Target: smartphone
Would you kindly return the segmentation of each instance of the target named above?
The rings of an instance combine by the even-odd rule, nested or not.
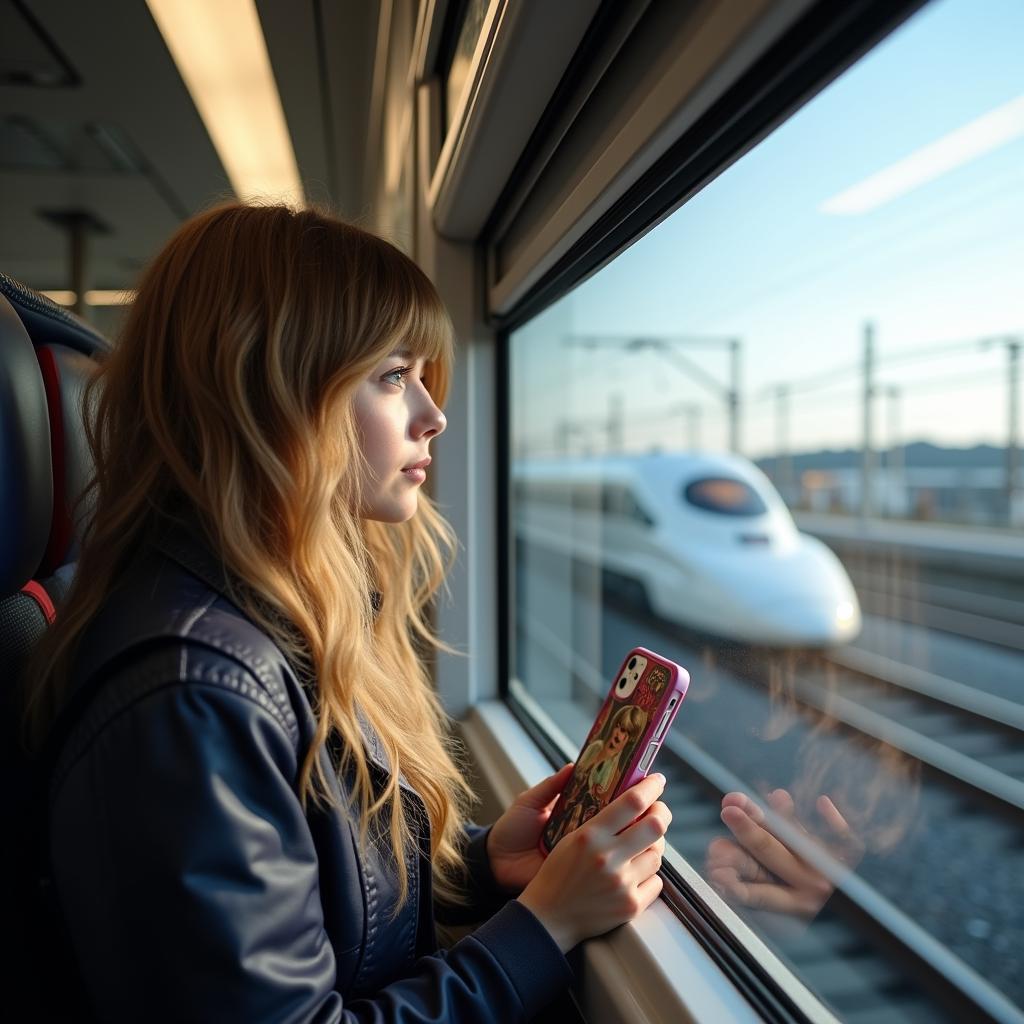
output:
[[[566,835],[577,828],[620,794],[648,774],[663,740],[687,691],[690,675],[683,667],[645,648],[636,647],[627,654],[577,758],[572,776],[561,794],[540,839],[541,851],[546,854]]]

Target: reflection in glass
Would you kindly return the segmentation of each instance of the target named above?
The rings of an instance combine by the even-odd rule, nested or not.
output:
[[[515,682],[580,744],[626,650],[645,646],[689,668],[692,686],[657,764],[669,779],[673,845],[840,1017],[851,1020],[944,1020],[1024,1006],[1024,743],[1024,502],[1015,423],[1024,319],[1019,276],[1024,260],[1024,73],[1014,42],[1024,34],[1024,5],[946,0],[929,5],[683,207],[566,297],[512,334],[510,344]]]
[[[683,492],[685,499],[696,507],[726,515],[743,516],[756,516],[765,514],[768,509],[754,489],[742,481],[728,478],[705,478],[688,483]]]
[[[460,0],[456,21],[458,29],[453,48],[447,62],[447,68],[442,68],[442,77],[444,81],[444,91],[443,114],[445,135],[450,130],[469,79],[473,57],[484,23],[490,0]]]

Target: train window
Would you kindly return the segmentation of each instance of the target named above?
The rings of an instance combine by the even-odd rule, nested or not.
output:
[[[1024,338],[1020,275],[1024,262],[1024,66],[1024,5],[1016,0],[936,0],[920,10],[677,208],[566,292],[508,332],[510,508],[511,693],[525,692],[575,744],[584,739],[625,651],[642,644],[690,669],[691,687],[659,757],[674,815],[671,849],[701,876],[716,927],[740,920],[779,955],[838,1018],[852,1020],[1019,1019],[1024,1003],[1024,828],[1024,478],[1019,439],[1020,361]],[[628,488],[642,495],[657,531],[616,531]],[[600,502],[568,500],[557,482],[604,495]],[[754,532],[740,517],[758,514]]]
[[[455,118],[461,98],[468,83],[474,55],[484,24],[490,0],[458,0],[454,4],[446,40],[442,49],[439,71],[443,83],[442,100],[443,131],[447,134]]]
[[[764,501],[750,485],[738,480],[720,477],[701,479],[687,483],[682,491],[686,501],[698,508],[717,513],[736,516],[756,516],[765,514],[768,510]]]
[[[611,483],[605,483],[601,490],[601,511],[607,517],[612,517],[622,520],[629,520],[646,527],[654,525],[654,521],[645,511],[628,488],[622,485]]]

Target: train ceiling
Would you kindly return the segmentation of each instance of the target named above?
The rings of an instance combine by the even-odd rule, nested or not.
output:
[[[232,195],[224,169],[144,0],[37,0],[0,0],[0,269],[39,289],[66,289],[69,285],[67,233],[46,214],[81,209],[92,221],[88,277],[91,288],[129,288],[143,264],[183,219],[218,198]],[[307,197],[332,204],[349,216],[361,215],[362,175],[379,0],[257,0],[257,7]]]

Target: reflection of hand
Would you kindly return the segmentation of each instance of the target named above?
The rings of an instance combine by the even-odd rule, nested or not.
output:
[[[810,919],[817,913],[832,893],[834,887],[831,881],[800,857],[772,833],[761,809],[746,795],[734,792],[723,796],[721,817],[736,839],[716,838],[708,846],[706,872],[709,880],[724,899],[747,907],[779,912]],[[849,868],[854,868],[864,854],[864,844],[854,833],[828,796],[821,795],[816,802],[816,810],[828,829],[828,839],[814,838],[831,856]],[[793,799],[787,791],[778,788],[766,798],[772,810],[812,838],[796,816]]]
[[[544,859],[538,849],[539,838],[551,814],[558,796],[569,780],[573,765],[568,764],[532,788],[520,794],[494,825],[487,837],[486,846],[492,872],[498,884],[509,890],[519,892],[532,880]]]

